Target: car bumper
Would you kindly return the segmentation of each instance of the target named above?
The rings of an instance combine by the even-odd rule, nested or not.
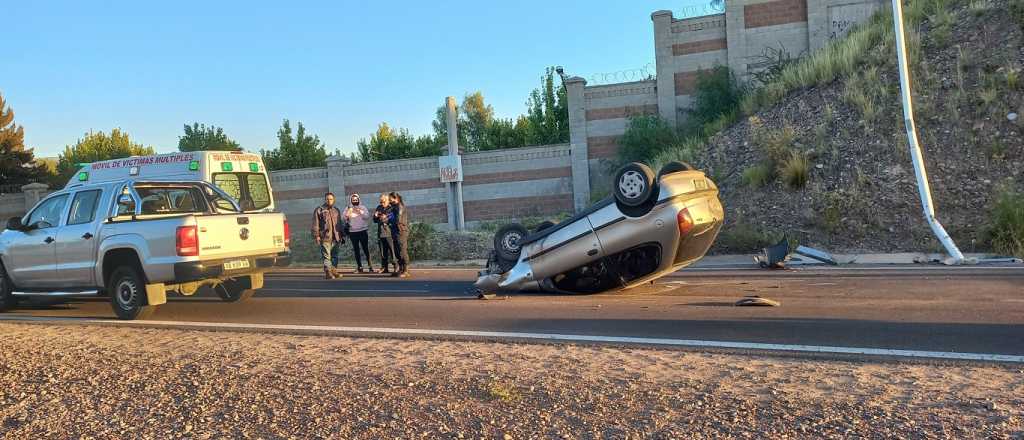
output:
[[[181,283],[199,281],[214,278],[241,276],[253,273],[262,272],[275,267],[285,267],[291,264],[292,257],[290,252],[282,252],[277,254],[252,257],[175,263],[174,268],[175,282]],[[224,264],[232,261],[247,260],[249,264],[247,268],[240,269],[226,270]]]

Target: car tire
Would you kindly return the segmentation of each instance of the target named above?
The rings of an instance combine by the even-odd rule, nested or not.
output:
[[[616,173],[612,190],[617,201],[624,206],[633,207],[640,206],[646,202],[656,193],[655,188],[655,176],[652,170],[646,165],[634,162],[624,166]]]
[[[119,319],[124,320],[145,319],[149,317],[155,312],[156,306],[147,305],[145,282],[137,269],[132,266],[121,266],[114,270],[109,279],[107,290],[110,296],[112,308]]]
[[[661,177],[670,174],[678,172],[690,171],[694,171],[696,169],[689,164],[679,161],[674,161],[666,164],[662,167],[658,174],[659,181]]]
[[[14,286],[7,273],[2,263],[0,263],[0,312],[8,310],[17,306],[18,302],[18,298],[13,295]]]
[[[247,283],[245,281],[237,279],[229,279],[213,287],[213,289],[221,299],[223,302],[234,302],[245,301],[253,297],[256,291],[255,289],[247,289]]]
[[[527,228],[519,224],[513,223],[501,227],[496,233],[493,241],[495,252],[500,259],[508,261],[518,261],[521,250],[521,242],[528,234]]]

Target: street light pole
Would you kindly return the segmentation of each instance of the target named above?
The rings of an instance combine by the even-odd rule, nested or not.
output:
[[[923,152],[917,134],[914,119],[910,80],[910,74],[902,7],[902,0],[892,0],[893,17],[895,29],[897,60],[900,81],[904,119],[910,151],[925,218],[933,232],[950,256],[944,263],[951,265],[963,264],[965,259],[963,255],[947,232],[936,217],[932,196],[923,158]]]

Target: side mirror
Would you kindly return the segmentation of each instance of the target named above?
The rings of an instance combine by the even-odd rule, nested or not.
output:
[[[13,217],[8,220],[6,225],[6,229],[11,230],[22,230],[24,227],[20,217]]]

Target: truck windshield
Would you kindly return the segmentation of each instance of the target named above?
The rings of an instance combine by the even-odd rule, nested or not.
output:
[[[213,173],[213,183],[238,201],[241,208],[245,211],[259,210],[269,206],[271,202],[269,187],[265,174],[257,173]]]

